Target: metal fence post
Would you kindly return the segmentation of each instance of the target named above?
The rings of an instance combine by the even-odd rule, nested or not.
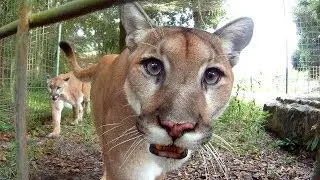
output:
[[[288,41],[287,34],[285,34],[285,55],[286,61],[285,76],[286,80],[285,78],[285,93],[288,94],[289,82],[289,74],[288,70],[289,62],[288,47]],[[286,10],[286,7],[285,0],[283,0],[283,9],[284,17],[285,19],[287,17],[286,12],[287,14]]]
[[[27,73],[28,51],[28,46],[29,42],[28,38],[29,32],[29,17],[31,13],[30,9],[31,7],[31,0],[20,0],[18,28],[17,31],[16,58],[16,97],[15,95],[16,105],[15,113],[16,121],[16,132],[17,154],[17,180],[29,180],[28,167],[27,149],[26,130],[26,102],[27,80]]]
[[[56,48],[57,47],[56,62],[56,76],[60,75],[59,74],[60,62],[60,47],[58,45],[61,40],[62,23],[59,23],[58,28],[58,37],[57,44]]]

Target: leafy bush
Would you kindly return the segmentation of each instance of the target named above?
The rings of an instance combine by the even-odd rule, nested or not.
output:
[[[281,148],[290,152],[292,152],[299,149],[296,147],[299,145],[299,141],[302,141],[298,138],[296,137],[294,138],[286,138],[276,141],[275,145]]]
[[[307,143],[307,149],[313,151],[319,149],[320,149],[320,132],[319,121],[318,123],[312,126],[311,131],[314,131],[314,136],[310,138],[310,139]]]

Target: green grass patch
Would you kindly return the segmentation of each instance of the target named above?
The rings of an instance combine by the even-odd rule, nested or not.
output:
[[[45,133],[45,128],[42,128],[44,124],[52,121],[51,114],[51,106],[49,97],[48,93],[46,89],[37,89],[39,90],[35,90],[29,91],[27,95],[28,99],[27,104],[28,104],[27,113],[27,120],[28,118],[27,127],[28,133],[32,136],[37,136],[46,134]]]
[[[263,111],[260,107],[256,106],[253,101],[249,102],[233,98],[230,101],[230,102],[228,107],[224,113],[219,119],[214,121],[214,134],[218,135],[229,143],[233,147],[235,151],[241,155],[254,154],[259,153],[264,141],[266,137],[266,132],[264,126],[266,121],[267,113]],[[213,139],[213,143],[218,146],[222,144],[221,141]]]
[[[10,143],[10,148],[6,149],[3,153],[5,154],[4,159],[4,161],[0,163],[0,179],[15,179],[17,170],[16,163],[16,155],[17,151],[16,144],[14,141]],[[36,160],[39,149],[37,149],[36,144],[37,143],[33,140],[29,140],[27,143],[27,150],[28,160],[31,162]]]
[[[0,89],[0,98],[1,96],[0,103],[0,132],[13,132],[14,130],[14,125],[13,121],[14,117],[14,104],[12,95],[9,94],[11,94],[10,89],[6,88],[7,89],[3,88],[5,89]]]
[[[28,143],[28,156],[30,164],[30,168],[32,169],[33,164],[37,158],[41,158],[41,154],[48,152],[53,148],[56,143],[56,139],[42,139],[52,131],[52,125],[51,104],[47,89],[29,89],[27,96],[27,129],[29,138]],[[97,144],[98,139],[96,137],[91,115],[85,116],[82,122],[77,125],[70,125],[73,120],[72,109],[64,108],[62,112],[61,129],[61,139],[66,139],[79,142],[89,146]],[[3,154],[4,159],[0,161],[0,179],[14,179],[16,175],[16,145],[14,141],[9,142],[9,147],[1,151]],[[0,105],[0,116],[6,117],[7,120],[0,120],[0,131],[10,133],[14,133],[14,114],[13,109],[8,108]],[[36,144],[40,136],[40,140],[45,140],[46,144],[42,146]],[[3,104],[9,107],[15,107],[12,101]]]

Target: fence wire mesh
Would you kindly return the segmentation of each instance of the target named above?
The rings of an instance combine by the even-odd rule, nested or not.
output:
[[[299,12],[301,13],[297,15],[296,21],[299,38],[298,48],[292,57],[292,61],[293,67],[296,72],[290,76],[295,83],[293,85],[293,91],[296,93],[315,94],[319,96],[320,94],[320,20],[309,14]]]
[[[284,68],[278,68],[276,72],[271,75],[266,76],[258,71],[242,79],[236,79],[235,86],[235,92],[246,92],[256,93],[262,96],[269,93],[278,95],[286,93],[286,86],[288,86],[288,93],[298,95],[313,94],[320,95],[320,34],[318,30],[320,27],[320,21],[313,19],[300,17],[297,21],[299,41],[298,47],[298,51],[291,59],[289,56],[288,77]],[[62,40],[66,40],[70,42],[74,48],[82,66],[92,62],[96,62],[103,54],[119,53],[119,32],[120,34],[118,8],[115,7],[96,12],[70,20],[62,22]],[[28,72],[28,103],[38,104],[33,109],[29,108],[27,113],[29,117],[43,106],[42,102],[49,104],[46,89],[47,84],[46,79],[46,75],[55,76],[57,65],[58,31],[58,24],[51,25],[39,27],[31,30],[29,35],[29,50],[27,70]],[[20,73],[15,71],[15,61],[16,39],[15,34],[6,38],[0,40],[0,131],[13,131],[15,83],[15,74]],[[197,10],[192,14],[189,6],[184,3],[176,4],[179,8],[173,9],[176,12],[172,14],[164,11],[155,12],[152,6],[152,2],[145,1],[143,4],[152,19],[161,25],[180,25],[201,28],[208,28],[207,23],[216,26],[218,22],[209,22],[210,19],[203,19],[201,12]],[[6,0],[0,0],[0,27],[5,25],[17,19],[18,1]],[[33,13],[50,9],[71,0],[33,0]],[[61,52],[60,57],[60,64],[58,72],[65,73],[69,71],[65,55]],[[212,14],[209,13],[203,14],[209,16],[223,16],[224,12],[220,11]],[[43,109],[50,114],[50,107],[46,105]],[[38,124],[32,120],[34,119],[28,118],[28,126],[31,123]],[[192,1],[195,8],[198,4],[198,1]],[[211,7],[210,4],[200,4],[204,7]],[[190,19],[198,17],[198,20],[190,21]],[[161,6],[169,6],[171,2]],[[38,118],[36,121],[42,121],[43,119]]]
[[[15,35],[0,40],[0,120],[1,126],[5,129],[11,129],[11,127],[6,125],[8,121],[11,122],[12,120],[14,109],[13,103],[14,99],[13,100],[14,86],[14,76],[16,72],[14,71],[15,63]],[[17,1],[4,0],[0,2],[0,12],[1,16],[0,21],[0,27],[9,23],[17,19],[17,13],[16,8],[17,10],[18,5]]]
[[[46,74],[52,74],[55,69],[55,60],[57,45],[56,39],[57,35],[56,30],[56,25],[50,25],[37,28],[31,30],[29,36],[29,46],[27,70],[28,76],[28,89],[44,88],[46,85]],[[12,130],[13,126],[12,124],[14,115],[15,77],[16,73],[15,66],[15,61],[16,41],[15,35],[13,35],[0,40],[0,121],[2,130]],[[0,3],[0,12],[1,16],[0,21],[0,27],[5,25],[17,19],[17,15],[19,7],[18,1],[2,0]],[[54,1],[50,0],[44,1],[33,1],[33,12],[36,12],[49,9],[54,6]]]

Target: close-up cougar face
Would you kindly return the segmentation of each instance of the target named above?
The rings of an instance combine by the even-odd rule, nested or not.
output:
[[[131,3],[121,6],[121,20],[127,33],[126,43],[127,48],[116,58],[105,57],[98,63],[83,69],[78,65],[73,50],[69,44],[61,41],[60,46],[66,54],[76,77],[86,81],[94,80],[93,91],[93,105],[96,129],[101,141],[105,166],[104,179],[150,179],[161,178],[164,173],[180,167],[190,156],[193,151],[200,150],[210,139],[213,133],[212,122],[222,114],[226,107],[229,100],[234,80],[232,68],[237,62],[241,51],[247,46],[251,39],[253,31],[253,21],[249,18],[238,18],[212,33],[192,28],[178,27],[156,27],[151,24],[148,17],[137,3]]]

